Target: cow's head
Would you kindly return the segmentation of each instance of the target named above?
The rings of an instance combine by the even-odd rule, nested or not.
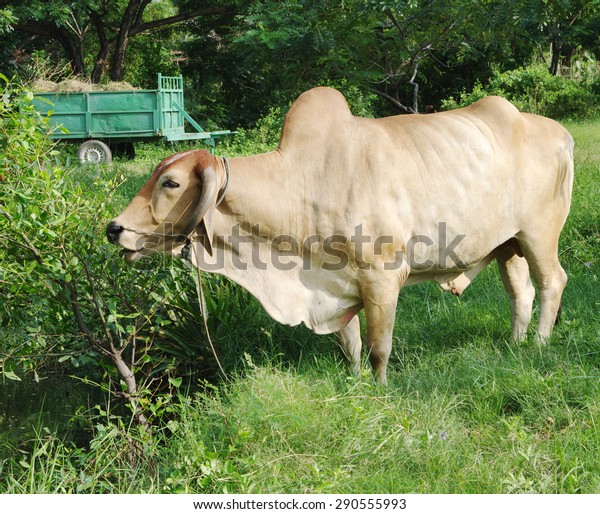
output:
[[[177,254],[192,233],[197,232],[207,250],[212,253],[211,243],[213,232],[212,219],[219,190],[222,166],[210,153],[203,151],[190,151],[175,154],[163,160],[156,168],[150,178],[120,215],[111,221],[106,231],[109,242],[120,245],[124,248],[123,255],[126,260],[133,262],[145,255],[156,252]]]

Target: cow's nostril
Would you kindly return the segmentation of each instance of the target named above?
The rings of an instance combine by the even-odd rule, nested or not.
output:
[[[111,221],[107,227],[106,232],[107,238],[109,242],[113,244],[117,244],[120,235],[124,230],[122,226],[113,221]]]

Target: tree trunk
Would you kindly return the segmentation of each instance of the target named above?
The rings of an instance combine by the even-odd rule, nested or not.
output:
[[[91,82],[96,84],[100,83],[105,73],[109,66],[109,56],[115,45],[111,42],[107,42],[103,45],[102,45],[96,57],[95,62],[90,78]]]
[[[106,28],[104,24],[104,18],[102,14],[91,9],[89,12],[89,16],[95,28],[99,42],[100,48],[96,56],[93,69],[90,78],[93,83],[100,83],[105,73],[109,66],[109,55],[114,49],[114,39],[108,40],[106,33]]]
[[[115,81],[119,81],[123,80],[125,68],[125,59],[131,31],[134,26],[141,23],[144,10],[150,2],[150,0],[130,0],[122,19],[119,31],[116,39],[114,55],[111,70],[111,80]]]
[[[78,76],[82,76],[85,74],[85,70],[82,44],[78,41],[74,40],[66,31],[61,31],[57,38],[61,43],[68,57],[74,75]]]
[[[123,16],[116,36],[112,37],[112,28],[107,27],[104,22],[105,16],[102,12],[88,8],[88,14],[97,32],[100,49],[97,54],[90,78],[95,83],[99,83],[109,67],[111,79],[115,81],[123,80],[125,69],[125,61],[130,38],[144,32],[148,32],[200,16],[219,15],[231,14],[235,12],[235,5],[224,5],[210,6],[179,13],[173,16],[153,21],[143,22],[143,13],[152,0],[130,0]],[[76,75],[84,75],[85,71],[82,42],[74,38],[68,30],[50,22],[45,23],[32,20],[28,20],[18,24],[15,28],[20,31],[58,41],[63,48],[71,64],[73,71]],[[107,37],[107,31],[111,33],[111,38]],[[112,52],[112,62],[109,61]]]
[[[113,60],[111,68],[110,77],[112,81],[122,81],[124,76],[125,66],[125,60],[127,48],[129,41],[129,35],[124,35],[123,37],[119,36],[115,49]]]
[[[171,25],[200,16],[219,15],[231,14],[235,12],[235,6],[211,6],[185,12],[163,19],[146,22],[142,20],[144,12],[151,0],[131,0],[124,15],[116,42],[113,62],[111,68],[111,79],[115,81],[119,81],[123,79],[125,64],[125,58],[130,37],[137,35],[143,32],[155,30],[159,28]]]
[[[83,75],[85,71],[83,53],[83,48],[81,42],[75,39],[71,33],[66,29],[59,27],[52,23],[46,23],[29,20],[16,26],[16,29],[36,36],[47,38],[49,37],[57,40],[63,49],[70,63],[72,70],[75,75]]]
[[[550,73],[555,76],[558,74],[559,65],[560,61],[561,45],[559,37],[555,36],[552,40],[551,45],[551,63],[549,69]]]

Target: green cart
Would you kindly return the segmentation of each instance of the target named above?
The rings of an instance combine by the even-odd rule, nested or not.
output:
[[[77,155],[82,163],[107,163],[112,161],[113,151],[134,157],[134,142],[151,141],[171,141],[200,140],[213,151],[218,139],[234,133],[228,130],[207,132],[184,110],[183,81],[182,77],[168,77],[158,74],[158,88],[154,90],[142,90],[36,93],[34,101],[38,110],[50,116],[51,123],[54,127],[50,137],[81,144]],[[185,132],[185,124],[186,120],[196,132]]]

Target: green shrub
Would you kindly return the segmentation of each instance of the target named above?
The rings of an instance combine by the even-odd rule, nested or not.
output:
[[[540,64],[536,64],[502,73],[497,70],[486,86],[478,82],[471,92],[463,91],[457,100],[451,98],[442,102],[442,109],[450,109],[467,106],[481,98],[490,95],[499,95],[513,102],[520,110],[554,118],[582,118],[592,116],[598,111],[597,105],[600,99],[594,91],[592,84],[577,81],[572,79],[551,75],[545,66]]]
[[[5,84],[0,105],[0,160],[2,179],[0,192],[0,294],[3,299],[0,309],[0,322],[3,338],[0,354],[0,378],[17,380],[28,371],[39,373],[50,367],[72,372],[77,368],[87,367],[95,381],[100,381],[127,401],[141,424],[147,426],[159,415],[147,384],[172,386],[181,382],[173,380],[173,358],[153,350],[154,339],[162,337],[164,327],[170,324],[168,302],[176,289],[174,281],[189,279],[187,273],[181,278],[182,267],[169,259],[168,265],[158,264],[159,255],[134,268],[120,259],[119,254],[105,239],[105,227],[116,211],[111,204],[114,193],[121,181],[117,173],[111,168],[73,168],[62,165],[47,135],[47,120],[37,114],[30,103],[34,95],[2,78]]]
[[[230,155],[252,155],[270,151],[276,148],[279,142],[285,114],[280,108],[272,108],[267,115],[260,119],[253,128],[247,129],[243,128],[239,128],[236,135],[232,138],[228,138],[219,144],[219,153]]]

